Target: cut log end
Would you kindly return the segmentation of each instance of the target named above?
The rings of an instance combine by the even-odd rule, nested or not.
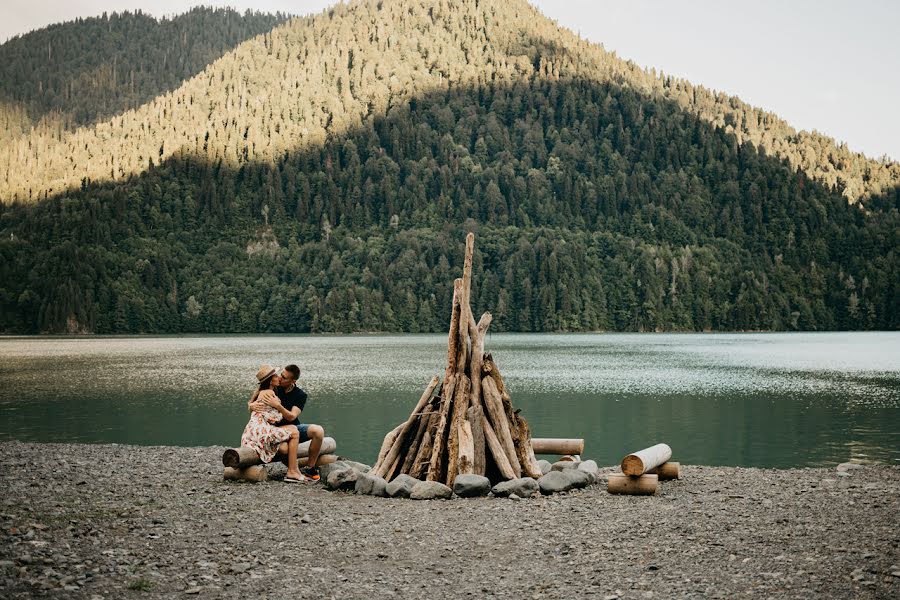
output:
[[[682,470],[679,462],[666,462],[649,471],[649,473],[657,475],[660,481],[671,480],[677,480],[682,478]]]

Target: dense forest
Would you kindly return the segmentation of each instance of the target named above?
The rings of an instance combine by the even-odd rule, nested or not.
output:
[[[900,324],[900,164],[866,159],[820,135],[797,132],[775,116],[680,80],[640,69],[542,18],[526,1],[373,1],[340,5],[318,16],[292,20],[239,45],[175,89],[107,119],[100,109],[83,127],[25,130],[0,151],[0,330],[11,333],[442,331],[446,323],[466,230],[478,235],[472,307],[493,312],[496,330],[533,331],[625,330],[896,329]],[[22,94],[17,102],[34,107],[36,101]],[[28,45],[31,34],[12,41]]]

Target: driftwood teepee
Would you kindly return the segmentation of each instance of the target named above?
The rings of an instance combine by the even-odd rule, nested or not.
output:
[[[442,384],[438,376],[433,377],[407,420],[386,435],[373,472],[389,481],[401,474],[452,485],[457,475],[467,473],[488,476],[493,482],[526,476],[539,479],[541,472],[534,455],[528,424],[518,411],[514,411],[499,371],[490,354],[484,354],[485,336],[492,318],[486,311],[476,324],[470,306],[470,296],[474,242],[474,235],[467,234],[463,278],[455,280],[448,342],[447,365]]]

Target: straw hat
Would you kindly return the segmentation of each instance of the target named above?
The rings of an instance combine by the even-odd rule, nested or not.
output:
[[[256,375],[257,380],[260,384],[265,380],[276,374],[278,370],[277,368],[273,366],[268,364],[263,364],[259,369]]]

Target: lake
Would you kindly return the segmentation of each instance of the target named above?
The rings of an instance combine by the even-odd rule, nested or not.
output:
[[[586,456],[604,464],[617,464],[626,453],[663,441],[673,447],[673,459],[688,464],[770,467],[824,466],[846,461],[900,464],[900,332],[857,333],[709,334],[490,334],[486,343],[505,379],[515,407],[528,419],[535,437],[584,437]],[[238,444],[247,416],[246,407],[258,365],[297,363],[302,369],[300,384],[310,395],[304,421],[320,423],[338,441],[338,453],[366,462],[373,462],[384,434],[408,416],[431,376],[444,374],[446,335],[358,335],[346,336],[0,337],[0,439],[7,440],[194,446]]]

